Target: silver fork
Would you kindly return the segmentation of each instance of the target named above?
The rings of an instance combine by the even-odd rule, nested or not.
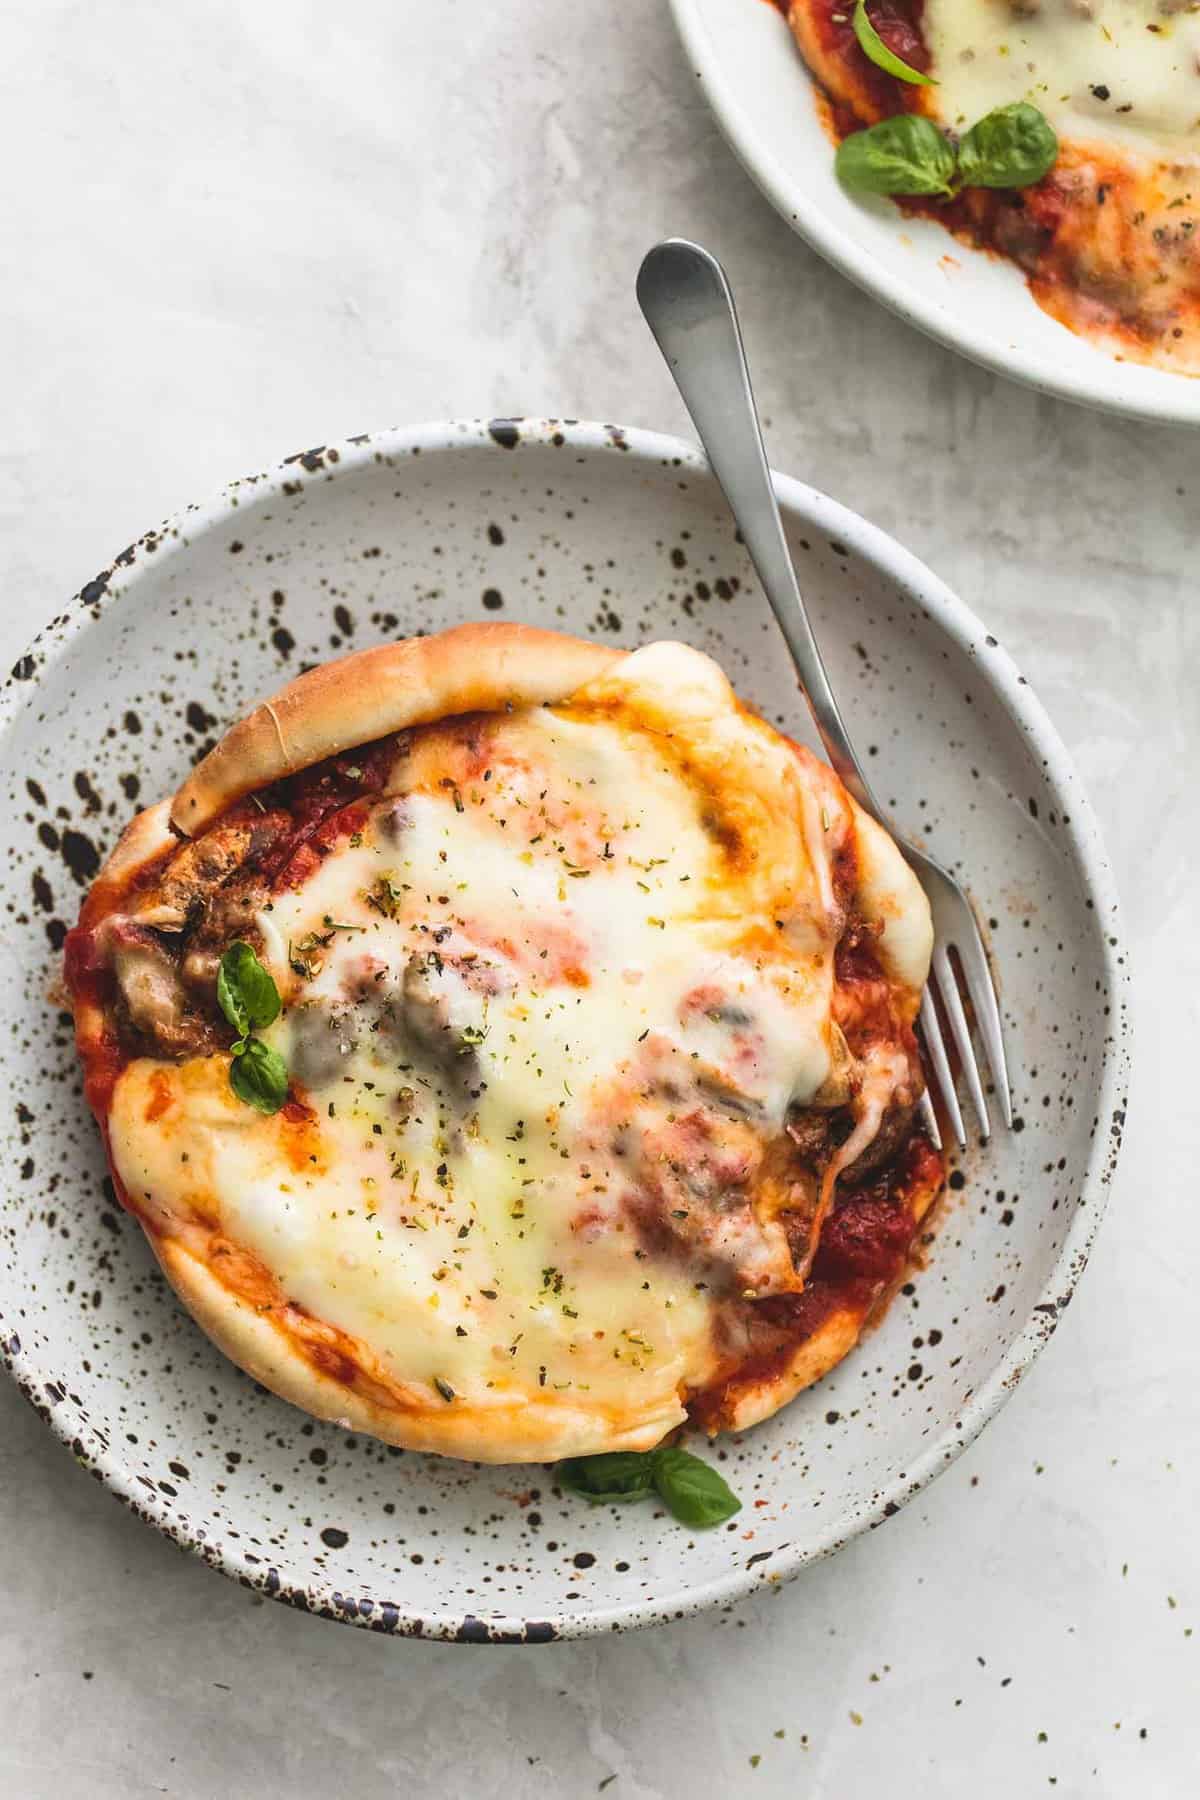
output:
[[[925,890],[931,906],[935,940],[930,979],[922,999],[919,1022],[933,1076],[958,1143],[965,1148],[966,1132],[933,993],[937,994],[957,1052],[965,1083],[985,1139],[992,1134],[983,1084],[950,951],[956,952],[1006,1125],[1012,1126],[1012,1109],[1000,1014],[988,960],[972,908],[958,883],[946,870],[894,831],[875,798],[843,723],[797,584],[770,475],[732,294],[721,265],[706,249],[682,239],[669,239],[649,251],[636,282],[639,303],[694,423],[713,472],[724,493],[789,650],[830,763],[859,804],[895,838]],[[936,1144],[942,1141],[928,1090],[922,1102],[925,1124]]]

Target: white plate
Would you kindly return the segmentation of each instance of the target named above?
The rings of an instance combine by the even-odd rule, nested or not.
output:
[[[943,860],[967,873],[995,941],[1022,1130],[973,1155],[945,1213],[929,1266],[855,1355],[772,1422],[722,1446],[726,1471],[747,1507],[727,1528],[694,1535],[646,1507],[595,1508],[556,1495],[548,1468],[483,1469],[387,1449],[306,1418],[243,1376],[210,1345],[163,1284],[136,1224],[113,1203],[96,1130],[81,1100],[67,1022],[46,1010],[57,940],[76,913],[88,875],[136,804],[171,790],[210,737],[309,658],[478,616],[520,617],[626,643],[677,634],[716,654],[745,696],[793,732],[805,717],[779,638],[707,468],[683,442],[613,427],[539,422],[427,426],[312,451],[182,514],[120,554],[16,664],[0,699],[0,805],[10,830],[1,880],[0,1033],[9,1050],[0,1206],[0,1347],[28,1396],[85,1464],[150,1522],[240,1580],[300,1606],[383,1631],[525,1642],[670,1619],[779,1579],[885,1517],[954,1458],[1010,1391],[1065,1307],[1099,1217],[1122,1117],[1124,984],[1111,883],[1090,811],[1057,737],[1006,655],[957,599],[891,539],[809,488],[779,479],[789,535],[850,725],[871,756],[879,793]]]
[[[827,260],[910,323],[979,363],[1061,397],[1151,421],[1200,424],[1200,380],[1121,361],[1058,324],[1037,306],[1015,265],[963,246],[934,222],[904,217],[886,200],[857,201],[835,180],[832,146],[818,116],[812,83],[781,13],[764,0],[670,0],[685,52],[734,151],[777,210]]]

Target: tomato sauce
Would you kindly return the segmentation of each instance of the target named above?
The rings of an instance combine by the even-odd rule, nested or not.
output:
[[[263,860],[262,871],[276,892],[303,884],[340,839],[348,837],[365,824],[371,801],[380,794],[390,771],[406,743],[406,734],[393,734],[353,752],[336,755],[276,785],[269,799],[282,807],[291,821],[290,829],[284,831]]]
[[[76,1008],[76,1040],[84,1070],[84,1093],[91,1111],[102,1124],[107,1117],[116,1080],[128,1060],[110,1023],[114,988],[111,973],[98,957],[95,930],[83,921],[88,905],[86,901],[81,922],[68,932],[64,945],[64,977]],[[106,1021],[97,1035],[83,1035],[81,1008],[87,1009],[93,1031],[97,1014]]]
[[[870,1182],[838,1194],[822,1231],[808,1281],[800,1293],[767,1297],[737,1308],[735,1367],[704,1391],[688,1398],[689,1415],[696,1424],[713,1431],[724,1428],[742,1393],[783,1377],[802,1346],[839,1314],[847,1314],[859,1330],[877,1304],[900,1280],[925,1210],[945,1179],[943,1158],[924,1134],[917,1130],[895,1160]],[[748,1333],[751,1347],[747,1355],[743,1340]]]

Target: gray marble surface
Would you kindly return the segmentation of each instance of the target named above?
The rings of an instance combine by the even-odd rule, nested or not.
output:
[[[1195,1518],[1200,1459],[1192,1273],[1200,1257],[1193,1053],[1200,989],[1192,891],[1200,874],[1195,546],[1200,440],[1074,410],[974,370],[886,315],[818,261],[769,210],[726,151],[684,65],[661,0],[364,1],[340,10],[302,0],[84,7],[71,0],[7,0],[0,90],[4,441],[0,471],[0,666],[113,551],[166,512],[300,445],[386,423],[467,413],[548,412],[683,429],[682,414],[634,306],[632,279],[641,251],[667,231],[702,237],[723,256],[738,290],[774,459],[894,531],[965,596],[1011,646],[1075,753],[1106,827],[1136,955],[1138,1045],[1131,1122],[1107,1225],[1074,1305],[1036,1371],[972,1450],[888,1527],[756,1603],[669,1630],[537,1650],[476,1650],[380,1640],[258,1602],[151,1534],[82,1474],[7,1384],[0,1385],[0,1793],[32,1800],[253,1793],[671,1797],[695,1794],[959,1796],[1178,1796],[1196,1790],[1200,1577]]]

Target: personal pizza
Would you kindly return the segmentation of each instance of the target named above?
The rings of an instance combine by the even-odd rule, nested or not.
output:
[[[170,797],[134,818],[98,877],[66,944],[66,969],[87,1096],[102,1131],[114,1182],[184,1304],[220,1347],[255,1378],[310,1413],[415,1449],[498,1463],[649,1449],[687,1420],[713,1433],[761,1421],[841,1359],[896,1283],[944,1172],[916,1112],[924,1084],[913,1026],[932,948],[928,905],[905,860],[825,765],[741,704],[712,660],[676,642],[622,651],[516,624],[483,623],[363,651],[309,671],[235,725]]]

